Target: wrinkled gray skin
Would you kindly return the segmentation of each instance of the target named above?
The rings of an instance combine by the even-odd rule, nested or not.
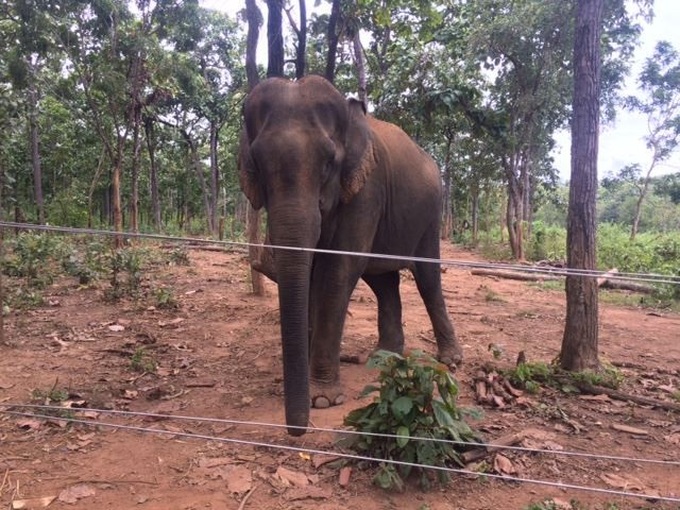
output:
[[[439,171],[434,161],[399,128],[366,115],[362,103],[346,99],[322,77],[309,76],[295,82],[273,77],[262,82],[251,91],[244,105],[245,124],[239,155],[240,185],[255,209],[267,209],[269,241],[277,245],[438,258],[441,187]],[[404,345],[399,290],[399,268],[410,267],[434,328],[440,361],[452,365],[461,362],[462,351],[444,305],[439,265],[426,263],[407,264],[400,261],[278,250],[273,253],[273,267],[262,269],[278,283],[283,354],[286,421],[290,435],[303,435],[308,424],[310,404],[323,408],[345,400],[339,378],[340,343],[351,292],[362,277],[378,298],[379,348],[401,353]]]

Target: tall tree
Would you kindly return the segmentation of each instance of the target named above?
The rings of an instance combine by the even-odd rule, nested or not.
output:
[[[680,143],[680,55],[668,41],[659,41],[656,46],[653,55],[646,60],[638,80],[641,96],[627,98],[628,107],[647,116],[648,133],[645,137],[646,146],[651,152],[651,159],[643,175],[639,165],[629,166],[628,170],[638,168],[635,183],[638,194],[635,212],[631,228],[630,239],[634,240],[638,232],[643,203],[649,190],[652,172],[672,155]]]
[[[246,217],[246,227],[249,245],[249,257],[251,264],[251,281],[254,295],[262,296],[266,294],[262,273],[258,272],[253,266],[258,264],[263,255],[263,251],[254,246],[261,243],[260,229],[261,219],[261,210],[255,210],[248,201]],[[246,0],[246,17],[248,25],[246,55],[246,70],[248,91],[252,90],[259,81],[256,60],[256,56],[259,32],[262,21],[262,15],[254,0]]]
[[[571,184],[570,188],[567,237],[568,267],[572,269],[596,270],[596,216],[598,139],[600,115],[600,85],[601,67],[600,52],[601,24],[604,0],[578,0],[576,15],[573,57],[574,75],[571,163]],[[572,371],[599,368],[598,347],[598,287],[595,277],[569,275],[566,280],[567,314],[560,358],[562,368]]]
[[[267,32],[268,40],[268,64],[267,77],[283,76],[284,64],[284,52],[282,28],[282,4],[283,0],[267,0],[268,14]]]

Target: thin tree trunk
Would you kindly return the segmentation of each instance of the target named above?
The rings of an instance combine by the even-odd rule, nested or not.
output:
[[[574,269],[592,270],[596,268],[596,215],[600,80],[600,50],[601,22],[604,0],[578,0],[574,49],[574,100],[572,125],[571,178],[567,234],[567,267]],[[599,368],[598,349],[598,290],[596,278],[570,275],[566,279],[567,313],[560,358],[561,367],[567,370],[576,371]]]
[[[162,223],[160,201],[158,181],[158,172],[156,158],[156,147],[154,121],[152,117],[147,117],[144,123],[145,127],[145,131],[150,168],[150,188],[152,215],[152,220],[155,230],[158,231],[161,229]]]
[[[122,148],[117,151],[117,157],[113,164],[111,184],[113,224],[115,232],[123,232],[123,224],[121,202],[121,196],[122,152]],[[114,236],[114,244],[116,248],[121,248],[123,244],[123,238],[120,236]]]
[[[141,146],[142,142],[141,137],[141,111],[136,108],[133,121],[133,150],[131,166],[131,191],[130,214],[130,227],[133,232],[139,232],[139,173]]]
[[[246,15],[248,22],[246,57],[246,72],[248,83],[248,89],[251,90],[257,85],[259,78],[257,71],[256,56],[259,33],[259,28],[262,22],[262,16],[254,0],[246,0]],[[248,203],[245,221],[247,237],[248,241],[251,245],[260,243],[260,211],[256,210]],[[265,289],[263,275],[257,271],[252,266],[253,262],[258,258],[258,254],[255,248],[249,247],[249,256],[251,267],[251,281],[254,295],[265,296]]]
[[[268,12],[268,24],[267,28],[268,42],[268,66],[267,77],[283,76],[284,62],[283,37],[282,34],[282,0],[267,0]]]
[[[447,143],[444,161],[443,198],[442,205],[442,220],[441,239],[451,239],[453,232],[452,190],[451,150],[453,138],[450,132],[447,132]]]
[[[634,241],[638,232],[642,211],[642,206],[648,191],[650,180],[650,176],[656,165],[657,162],[656,153],[653,158],[652,162],[648,168],[643,184],[639,191],[638,199],[636,202],[635,212],[633,222],[631,228],[630,240]]]
[[[35,198],[39,224],[45,224],[44,201],[42,183],[42,177],[41,158],[39,140],[38,111],[38,92],[36,88],[35,74],[31,79],[28,89],[28,97],[29,127],[30,131],[29,135],[31,160],[33,172],[34,196]]]
[[[365,108],[367,108],[367,80],[363,50],[360,39],[358,29],[353,37],[353,48],[355,63],[357,69],[358,85],[358,94],[359,98],[363,103]]]
[[[333,0],[332,5],[331,12],[329,20],[327,37],[328,43],[328,50],[326,64],[325,75],[326,79],[333,83],[335,76],[336,62],[337,48],[339,40],[339,36],[337,32],[337,26],[340,15],[340,6],[341,0]]]
[[[255,0],[246,0],[246,16],[248,23],[246,57],[246,71],[248,86],[250,90],[258,83],[259,79],[257,70],[256,57],[257,46],[259,35],[259,29],[263,21],[262,15],[257,5]]]
[[[210,165],[211,169],[210,192],[210,209],[211,215],[212,235],[218,236],[219,232],[218,223],[219,210],[218,206],[219,200],[219,176],[218,153],[218,140],[219,130],[216,122],[210,122]]]
[[[296,78],[299,79],[304,76],[306,68],[306,51],[307,27],[306,0],[299,0],[300,20],[300,27],[298,31],[298,42],[296,58]]]
[[[479,199],[480,193],[478,185],[473,185],[471,193],[472,194],[471,201],[471,220],[472,240],[473,246],[477,246],[478,240],[479,214]]]

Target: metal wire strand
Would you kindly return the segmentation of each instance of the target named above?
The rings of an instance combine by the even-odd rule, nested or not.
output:
[[[309,432],[318,432],[342,435],[357,435],[396,439],[401,436],[393,434],[366,432],[347,429],[338,429],[318,427],[302,427],[262,422],[204,417],[118,410],[107,410],[94,408],[54,406],[37,404],[21,404],[5,403],[0,406],[0,413],[5,413],[15,408],[24,408],[54,411],[93,412],[118,416],[126,416],[195,422],[214,423],[229,425],[249,426],[259,428],[275,428],[282,429],[293,428],[304,429]],[[485,443],[470,441],[461,441],[414,436],[409,436],[409,440],[418,441],[427,441],[447,444],[491,448],[497,447],[506,450],[562,456],[568,456],[599,460],[604,460],[665,465],[672,466],[680,466],[680,461],[674,461],[616,456],[603,454],[533,448],[518,446],[499,446],[492,443]]]
[[[617,496],[639,498],[656,501],[675,502],[680,502],[680,498],[669,496],[664,496],[645,494],[564,483],[538,479],[528,479],[504,475],[488,473],[479,473],[464,469],[420,464],[388,459],[382,459],[335,451],[329,451],[293,446],[246,440],[234,438],[218,437],[208,435],[148,428],[129,425],[123,425],[106,422],[76,419],[26,413],[14,411],[3,411],[7,414],[20,416],[53,420],[57,419],[69,423],[77,423],[92,426],[97,426],[148,433],[197,439],[296,452],[319,455],[324,455],[363,461],[384,463],[467,475],[480,476],[506,481],[524,483],[590,492]]]
[[[567,268],[537,267],[518,264],[492,263],[447,259],[438,259],[397,255],[344,251],[265,244],[254,244],[246,242],[218,240],[129,232],[118,232],[107,230],[52,226],[2,221],[0,228],[8,228],[43,231],[77,235],[87,235],[114,236],[128,238],[136,238],[181,243],[196,243],[229,246],[246,249],[251,247],[304,252],[318,253],[413,262],[433,263],[445,266],[478,269],[506,270],[550,276],[567,276],[602,277],[607,271]],[[680,285],[680,277],[662,274],[646,273],[629,273],[622,272],[607,275],[607,279],[626,281],[632,281],[663,284]]]

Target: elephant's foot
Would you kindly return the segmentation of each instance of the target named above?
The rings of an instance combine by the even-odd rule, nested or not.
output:
[[[339,383],[327,384],[315,382],[311,382],[310,386],[311,404],[313,408],[324,409],[333,406],[341,405],[345,400],[344,388]]]
[[[437,357],[440,362],[448,366],[449,368],[454,369],[462,364],[463,358],[463,351],[460,345],[456,342],[455,344],[448,346],[444,348],[440,348]]]

